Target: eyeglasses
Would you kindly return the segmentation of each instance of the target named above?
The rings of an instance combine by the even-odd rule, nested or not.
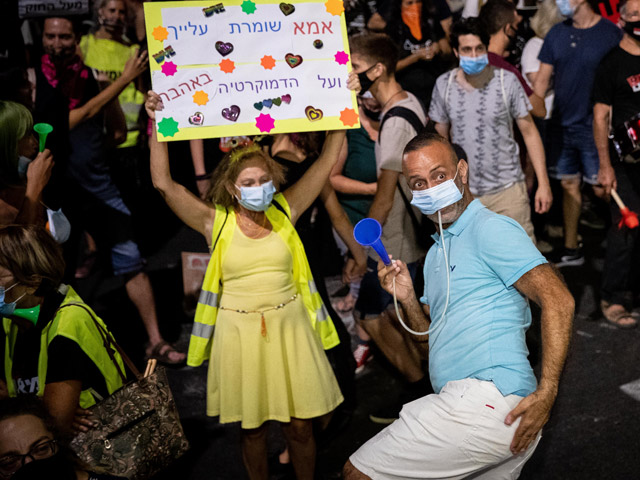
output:
[[[31,458],[32,461],[40,460],[48,458],[54,455],[57,450],[57,444],[56,440],[49,440],[38,444],[31,448],[27,454],[13,454],[0,457],[0,477],[8,478],[24,466],[27,457]]]

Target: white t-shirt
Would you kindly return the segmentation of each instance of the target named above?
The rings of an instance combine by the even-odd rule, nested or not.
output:
[[[523,50],[521,58],[521,70],[527,84],[532,87],[532,85],[527,75],[529,73],[535,73],[539,71],[540,67],[540,62],[538,59],[538,55],[542,47],[544,40],[538,37],[532,37],[526,44]],[[545,119],[551,118],[552,109],[553,107],[554,93],[553,89],[549,89],[545,96],[545,105],[547,114],[546,114]]]
[[[416,243],[416,233],[405,203],[398,189],[396,188],[392,207],[383,226],[382,240],[389,254],[408,263],[413,262],[424,256],[425,252]],[[375,153],[378,177],[381,170],[388,170],[400,173],[399,183],[408,201],[413,197],[402,174],[402,157],[405,145],[418,134],[408,121],[396,115],[385,122],[378,141],[375,145]],[[405,107],[414,112],[422,122],[426,124],[426,115],[422,106],[417,98],[412,94],[407,92],[408,97],[397,102],[383,111],[380,118],[389,110],[394,107]],[[414,207],[412,207],[417,218],[420,218],[420,212]],[[370,256],[377,260],[375,252],[371,251]]]

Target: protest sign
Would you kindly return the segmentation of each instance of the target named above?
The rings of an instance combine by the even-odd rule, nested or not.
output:
[[[164,109],[156,114],[159,141],[356,128],[359,124],[355,94],[346,88],[347,77],[351,67],[342,0],[309,0],[287,3],[270,0],[231,0],[220,2],[213,1],[149,2],[144,5],[153,89],[162,97]]]

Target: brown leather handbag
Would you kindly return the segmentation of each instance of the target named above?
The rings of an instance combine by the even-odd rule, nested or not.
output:
[[[102,337],[105,348],[116,367],[123,381],[123,387],[89,408],[97,424],[95,428],[77,435],[70,444],[73,451],[93,469],[135,480],[147,479],[164,469],[183,454],[189,448],[167,378],[165,369],[161,366],[148,376],[143,376],[107,330],[97,320],[89,308],[82,304],[73,303],[60,307],[75,306],[83,308],[90,315]],[[127,366],[137,379],[129,383],[114,356],[113,348],[119,353]]]

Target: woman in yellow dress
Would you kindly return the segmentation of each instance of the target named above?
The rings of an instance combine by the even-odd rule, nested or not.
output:
[[[267,479],[266,421],[275,420],[282,424],[297,479],[312,479],[315,466],[315,442],[312,430],[312,419],[330,413],[342,402],[343,398],[324,351],[340,342],[315,287],[302,245],[294,227],[296,221],[320,193],[337,158],[344,136],[344,131],[329,132],[321,156],[300,180],[282,193],[274,195],[283,177],[283,168],[256,146],[235,149],[226,155],[212,176],[212,184],[205,202],[171,179],[167,144],[158,142],[154,128],[150,143],[151,178],[169,206],[184,223],[204,235],[212,254],[198,303],[187,363],[196,367],[208,359],[207,415],[219,417],[221,423],[241,421],[243,460],[251,479]],[[155,121],[155,111],[162,109],[162,100],[153,92],[149,92],[146,108],[151,119]]]

